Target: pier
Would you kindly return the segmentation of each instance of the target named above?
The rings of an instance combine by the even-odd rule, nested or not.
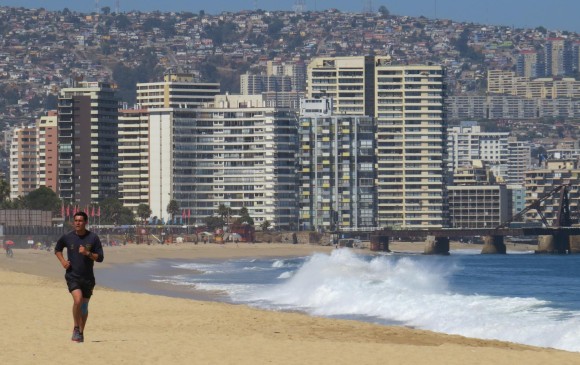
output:
[[[483,239],[482,254],[506,254],[506,246],[504,241],[506,236],[516,237],[520,236],[538,236],[538,244],[536,253],[557,254],[573,254],[580,253],[580,227],[538,227],[534,228],[501,228],[479,229],[429,229],[425,230],[415,229],[402,230],[392,229],[384,229],[376,231],[370,235],[371,250],[389,252],[389,242],[393,239],[423,239],[425,243],[424,254],[449,255],[449,240],[467,238],[479,236]]]

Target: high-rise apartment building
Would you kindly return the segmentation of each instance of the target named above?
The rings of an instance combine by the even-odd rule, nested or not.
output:
[[[298,223],[296,159],[297,149],[297,117],[295,112],[287,108],[266,107],[262,95],[217,95],[213,104],[194,110],[188,118],[176,119],[173,126],[175,149],[173,158],[175,166],[172,172],[174,189],[171,193],[183,208],[191,212],[192,220],[201,224],[206,217],[217,214],[219,205],[223,204],[235,212],[245,206],[257,226],[267,221],[274,227],[286,229],[296,228]],[[151,157],[156,153],[151,149]]]
[[[58,193],[58,119],[56,111],[49,111],[46,116],[41,117],[36,121],[37,141],[37,173],[38,187],[45,186]]]
[[[497,184],[493,173],[487,168],[487,164],[480,160],[474,160],[470,166],[464,166],[457,169],[454,173],[453,179],[456,184],[447,187],[449,203],[450,228],[495,228],[508,219],[511,214],[511,208],[510,193],[505,184]]]
[[[289,61],[273,60],[267,62],[267,75],[285,76],[290,77],[291,83],[291,91],[304,92],[306,87],[306,66],[304,61],[300,58],[296,58]]]
[[[368,56],[355,57],[324,57],[312,59],[307,68],[307,85],[306,98],[310,99],[326,97],[333,99],[334,114],[342,114],[366,116],[374,116],[375,86],[374,64],[376,58]]]
[[[118,103],[113,87],[109,83],[93,82],[78,82],[74,87],[62,89],[59,97],[58,108],[58,173],[60,197],[68,204],[77,204],[82,207],[92,203],[101,201],[108,197],[116,196],[118,192]]]
[[[487,164],[496,177],[507,179],[509,155],[508,140],[509,136],[509,132],[483,132],[477,122],[461,122],[460,126],[450,128],[448,138],[447,146],[450,172],[455,172],[458,168],[471,166],[473,160],[482,160]]]
[[[316,58],[308,65],[307,98],[311,99],[327,97],[333,99],[333,111],[335,115],[368,116],[375,118],[377,128],[375,136],[376,142],[376,163],[377,223],[378,227],[426,228],[436,228],[447,226],[446,193],[445,189],[446,123],[443,106],[445,92],[443,67],[428,65],[393,65],[390,56],[364,57],[326,57]]]
[[[375,125],[372,117],[349,115],[333,115],[332,110],[332,99],[324,98],[320,99],[303,99],[301,103],[299,127],[299,139],[300,149],[299,153],[300,179],[299,189],[300,221],[300,229],[322,231],[375,229],[376,225],[375,218],[376,209],[375,202],[374,173]]]
[[[527,141],[518,141],[516,137],[508,137],[508,154],[506,183],[510,184],[523,185],[525,178],[525,172],[530,169],[532,165],[531,154],[531,144]]]
[[[296,132],[297,117],[289,108],[266,107],[263,95],[214,95],[212,102],[196,108],[149,108],[149,201],[152,215],[165,220],[172,219],[167,212],[168,203],[174,199],[182,210],[188,213],[188,223],[202,225],[207,217],[215,215],[222,204],[236,211],[245,206],[257,226],[267,221],[274,227],[295,228],[298,222],[298,212],[296,204],[297,188],[295,160],[297,147]]]
[[[36,126],[22,126],[14,128],[10,148],[10,199],[15,199],[20,196],[24,196],[37,188],[37,164],[36,153],[37,145]]]
[[[193,176],[194,164],[193,146],[195,142],[195,129],[194,110],[214,100],[215,95],[219,94],[220,88],[219,83],[206,83],[198,82],[192,74],[175,74],[171,73],[164,76],[164,81],[158,82],[137,84],[137,101],[140,108],[147,109],[148,115],[148,136],[149,140],[148,159],[149,169],[147,184],[139,187],[140,192],[148,187],[148,203],[152,211],[152,215],[165,220],[170,218],[167,212],[167,207],[170,201],[175,199],[181,208],[192,206],[189,201],[193,198],[195,180]],[[134,114],[129,118],[134,123],[141,123],[144,116]],[[128,204],[134,205],[133,197],[128,195],[123,197],[124,201]],[[135,187],[130,179],[122,182],[128,187],[133,186],[127,193]],[[140,124],[141,131],[144,126]]]
[[[153,109],[166,108],[184,109],[191,108],[195,108],[201,106],[205,103],[213,101],[213,96],[220,92],[220,83],[206,83],[198,82],[193,75],[187,74],[169,73],[164,76],[164,80],[159,82],[145,83],[137,83],[137,101],[141,108]]]
[[[538,77],[538,56],[536,51],[530,50],[522,50],[518,58],[517,63],[517,75],[521,77],[534,78]]]
[[[119,190],[120,200],[124,206],[130,209],[136,214],[137,208],[140,204],[149,204],[149,113],[147,109],[119,109]]]
[[[440,66],[418,65],[407,65],[401,66],[391,65],[389,57],[376,57],[372,64],[376,64],[374,86],[375,117],[377,121],[376,148],[377,167],[378,227],[429,228],[447,227],[446,172],[445,168],[446,154],[446,120],[443,110],[445,89],[444,84],[444,69]]]
[[[572,55],[568,43],[564,38],[557,37],[555,38],[548,38],[545,44],[544,50],[545,56],[545,75],[554,77],[558,76],[571,75]]]
[[[243,95],[250,95],[261,94],[265,92],[288,92],[292,90],[291,79],[289,76],[280,75],[263,75],[265,74],[258,75],[247,73],[240,75],[240,93]]]
[[[534,99],[580,98],[580,82],[570,77],[543,78],[531,79],[523,77],[517,77],[514,72],[510,71],[496,70],[488,70],[488,86],[487,90],[489,94],[504,94],[517,96]]]
[[[572,42],[570,47],[571,51],[572,67],[572,71],[575,75],[579,70],[580,72],[580,41],[576,41]]]

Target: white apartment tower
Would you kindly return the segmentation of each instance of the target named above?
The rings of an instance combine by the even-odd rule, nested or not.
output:
[[[467,121],[463,121],[459,126],[450,128],[448,138],[448,148],[449,168],[450,172],[456,172],[458,168],[470,166],[474,160],[484,160],[496,177],[500,177],[505,181],[508,176],[509,149],[508,144],[509,132],[483,132],[477,122]]]
[[[267,220],[272,226],[285,228],[296,227],[298,215],[296,204],[297,188],[295,161],[297,145],[296,138],[296,115],[290,109],[267,107],[262,95],[215,95],[212,102],[196,108],[149,108],[149,199],[152,215],[165,220],[171,219],[165,210],[171,199],[176,200],[180,208],[190,214],[189,223],[203,225],[205,218],[217,214],[218,207],[222,204],[236,211],[245,206],[257,226]]]
[[[183,148],[183,154],[174,156],[175,164],[188,174],[181,175],[178,168],[173,171],[176,188],[173,193],[179,201],[185,202],[183,207],[189,210],[195,221],[200,223],[208,216],[215,215],[221,203],[235,211],[245,206],[257,226],[268,220],[272,227],[295,230],[298,222],[296,161],[297,145],[297,114],[288,108],[267,107],[262,95],[217,95],[213,104],[194,111],[189,119],[175,124],[174,133],[179,135],[186,144],[176,144],[176,149]],[[193,178],[187,186],[181,182]],[[177,184],[182,184],[183,190],[177,190]],[[181,126],[182,130],[178,131],[176,126]]]
[[[531,144],[527,141],[518,141],[516,137],[508,137],[508,164],[506,182],[509,184],[523,185],[525,180],[525,173],[532,167],[531,148]]]
[[[135,109],[119,109],[119,193],[122,204],[136,213],[137,207],[141,204],[149,204],[149,113],[147,109],[133,108]]]
[[[240,93],[243,95],[250,95],[261,94],[265,92],[288,92],[292,90],[291,84],[291,80],[289,76],[268,75],[262,74],[258,75],[247,73],[240,75]]]
[[[446,175],[445,165],[446,155],[446,121],[443,110],[444,94],[444,70],[442,66],[410,65],[401,66],[391,65],[389,57],[375,57],[375,117],[377,121],[377,146],[376,151],[377,165],[378,227],[396,227],[421,229],[438,228],[447,226]]]
[[[131,115],[127,114],[123,125],[135,123],[139,125],[137,133],[124,129],[125,137],[137,138],[141,147],[138,152],[133,149],[131,141],[123,145],[123,152],[132,153],[132,157],[140,160],[138,171],[124,164],[122,173],[130,173],[120,181],[123,189],[122,201],[132,208],[138,201],[143,203],[144,190],[148,191],[147,200],[153,215],[166,221],[170,218],[166,210],[167,206],[171,200],[176,199],[181,208],[189,204],[181,199],[191,199],[194,186],[192,148],[194,141],[192,125],[194,125],[194,110],[213,100],[215,95],[219,94],[220,87],[219,83],[207,83],[197,82],[193,75],[171,73],[164,76],[164,80],[159,82],[137,84],[138,111]],[[143,141],[145,110],[148,114],[147,130],[148,136],[148,146]],[[148,171],[143,175],[144,170],[143,161],[148,154]],[[133,173],[138,173],[139,187],[135,183]]]

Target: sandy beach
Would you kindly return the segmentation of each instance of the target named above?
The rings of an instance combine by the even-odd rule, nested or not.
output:
[[[580,354],[495,341],[488,341],[397,327],[384,326],[352,321],[309,317],[305,314],[264,311],[244,306],[116,291],[97,285],[90,307],[90,316],[85,333],[85,343],[77,344],[69,341],[72,328],[71,308],[72,302],[66,288],[61,267],[51,251],[15,250],[14,258],[0,257],[0,300],[3,314],[0,318],[4,345],[0,355],[0,364],[70,364],[80,362],[86,364],[378,364],[580,364]],[[162,258],[203,259],[208,258],[301,256],[316,252],[329,252],[334,248],[308,245],[274,244],[206,245],[180,244],[176,245],[131,245],[105,248],[105,263],[96,265],[104,269],[111,266]],[[422,244],[397,243],[390,246],[393,251],[422,251]],[[473,245],[452,245],[452,249],[473,248]],[[509,249],[530,250],[528,246],[523,246]]]

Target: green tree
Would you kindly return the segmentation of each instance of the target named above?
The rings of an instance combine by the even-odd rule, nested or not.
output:
[[[218,215],[226,222],[227,222],[227,218],[232,215],[232,210],[231,208],[224,205],[225,204],[220,204],[218,208]]]
[[[113,197],[104,200],[100,202],[101,213],[100,220],[100,224],[117,225],[129,225],[135,223],[135,219],[133,212],[129,208],[123,207],[121,202],[117,199]]]
[[[149,218],[152,212],[149,205],[145,204],[139,204],[139,205],[137,208],[137,215],[143,222],[148,218]]]
[[[238,220],[240,225],[241,224],[245,223],[251,226],[253,226],[254,225],[254,221],[249,214],[248,210],[246,207],[242,207],[239,212],[240,217]]]
[[[262,231],[266,231],[270,228],[271,224],[268,220],[265,220],[260,226],[262,230]]]
[[[118,28],[121,29],[125,30],[129,28],[132,24],[131,22],[126,15],[122,14],[117,14],[116,18],[115,19],[115,23]]]
[[[274,18],[270,23],[268,26],[268,30],[267,32],[270,37],[275,37],[279,36],[281,30],[284,26],[284,25],[283,21],[277,18]]]
[[[224,220],[222,218],[213,216],[209,216],[204,219],[204,222],[206,226],[208,231],[212,232],[216,230],[217,229],[222,229],[225,224]]]
[[[176,200],[172,199],[168,204],[166,210],[167,212],[171,217],[172,218],[178,214],[180,208],[178,203]]]
[[[378,10],[378,11],[381,15],[384,18],[388,18],[390,15],[390,13],[386,6],[382,5],[381,5]]]
[[[545,27],[541,26],[537,27],[534,29],[540,33],[545,34],[543,35],[547,34],[547,29]]]
[[[24,206],[25,206],[29,209],[49,211],[56,213],[60,210],[62,203],[56,193],[51,189],[45,186],[43,186],[31,192],[22,198]]]
[[[4,203],[5,202],[9,199],[10,193],[10,186],[8,182],[6,180],[2,179],[0,181],[0,203]]]

